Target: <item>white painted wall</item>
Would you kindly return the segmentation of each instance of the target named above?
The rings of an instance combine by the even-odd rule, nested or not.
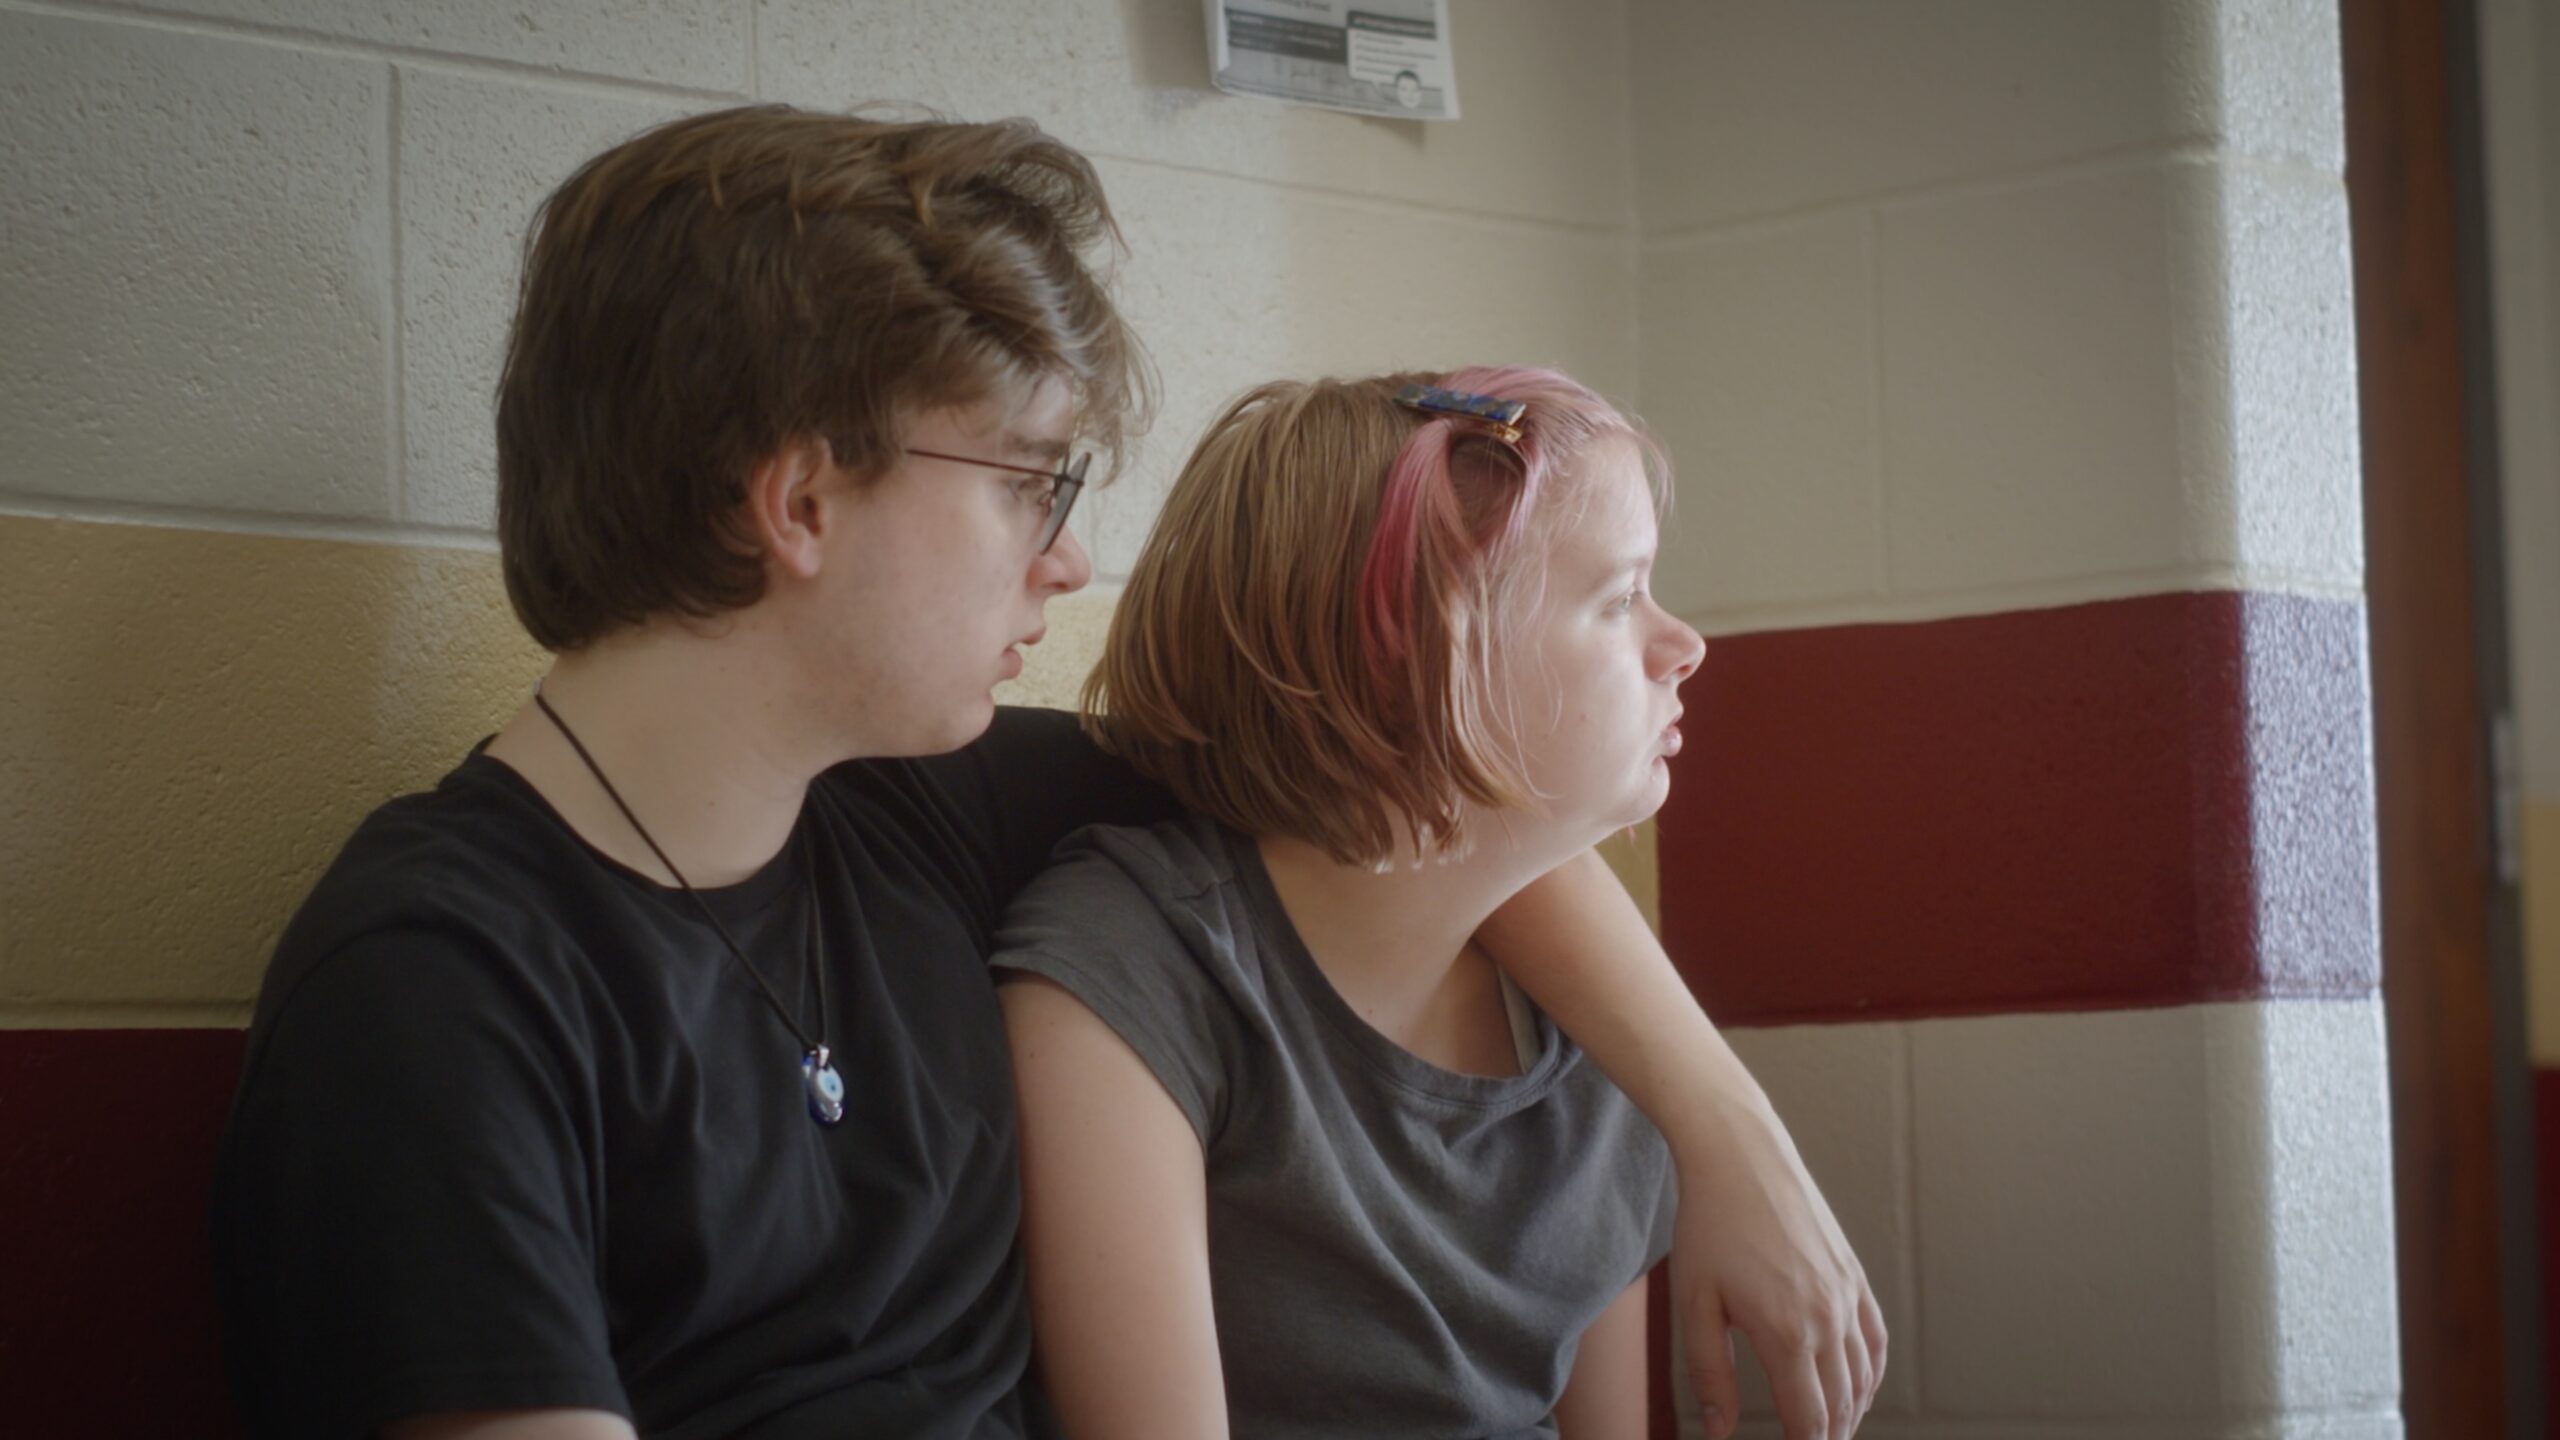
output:
[[[2374,1140],[2387,1133],[2389,1098],[2378,1004],[2309,1002],[1734,1031],[1735,1050],[1770,1091],[1885,1301],[1893,1348],[1886,1388],[1860,1439],[2249,1440],[2399,1436],[2392,1213],[2386,1147],[2375,1175]],[[1765,1381],[1747,1365],[1744,1440],[1774,1440]]]
[[[1131,241],[1124,292],[1167,380],[1168,408],[1136,474],[1086,512],[1102,574],[1123,573],[1187,440],[1232,391],[1276,375],[1516,358],[1555,362],[1620,395],[1634,388],[1636,299],[1621,7],[1470,0],[1456,25],[1469,119],[1443,127],[1313,112],[1209,91],[1197,0],[1079,0],[1055,4],[712,0],[523,5],[474,0],[177,0],[150,5],[0,2],[0,93],[10,96],[0,196],[11,261],[0,283],[0,500],[9,511],[446,544],[487,544],[493,517],[490,406],[522,228],[538,198],[588,152],[662,117],[754,97],[830,108],[886,99],[977,117],[1024,112],[1099,158]]]
[[[2334,13],[2308,0],[2050,5],[2031,0],[1768,6],[1642,0],[1634,7],[1644,326],[1642,403],[1683,463],[1682,515],[1665,595],[1710,630],[1764,629],[1848,619],[1912,619],[2188,589],[2251,588],[2351,597],[2362,589],[2352,330]]]
[[[2315,0],[1729,4],[1633,0],[1644,408],[1681,463],[1681,506],[1657,589],[1702,628],[1720,633],[1978,614],[2175,591],[2245,589],[2355,600],[2363,589],[2359,459],[2336,12]],[[2271,1003],[1742,1031],[1734,1044],[1774,1095],[1867,1265],[1893,1332],[1893,1365],[1866,1438],[2398,1436],[2397,1340],[2385,1057],[2379,1001]],[[1775,1436],[1760,1390],[1749,1435]]]

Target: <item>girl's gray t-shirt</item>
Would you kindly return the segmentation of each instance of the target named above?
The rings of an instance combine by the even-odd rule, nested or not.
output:
[[[1538,1050],[1522,1075],[1501,1079],[1446,1071],[1399,1047],[1361,1020],[1317,967],[1288,920],[1251,839],[1195,816],[1146,828],[1092,828],[1067,837],[1049,870],[1016,897],[997,939],[995,966],[1048,977],[1077,996],[1136,1051],[1190,1121],[1204,1148],[1213,1300],[1232,1430],[1237,1437],[1554,1436],[1553,1414],[1583,1331],[1666,1252],[1674,1202],[1668,1150],[1658,1132],[1546,1016],[1536,1017]]]

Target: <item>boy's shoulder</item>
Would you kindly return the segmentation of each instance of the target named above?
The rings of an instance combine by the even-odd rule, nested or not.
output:
[[[502,958],[512,966],[550,947],[536,943],[570,917],[595,914],[605,880],[601,866],[515,773],[475,750],[432,788],[387,800],[360,822],[286,925],[261,988],[257,1028],[262,1028],[310,973],[335,957],[375,945],[396,945],[405,951],[433,950],[462,959]]]
[[[392,798],[364,817],[319,880],[295,920],[296,928],[315,921],[324,932],[341,924],[429,917],[450,911],[535,903],[542,889],[596,863],[530,787],[503,764],[475,751],[429,789]]]

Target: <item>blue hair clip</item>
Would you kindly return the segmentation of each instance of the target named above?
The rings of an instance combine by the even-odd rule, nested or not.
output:
[[[1396,403],[1415,410],[1448,418],[1471,420],[1486,426],[1505,443],[1516,444],[1523,438],[1519,423],[1526,413],[1526,403],[1428,385],[1415,384],[1404,387],[1394,396]]]

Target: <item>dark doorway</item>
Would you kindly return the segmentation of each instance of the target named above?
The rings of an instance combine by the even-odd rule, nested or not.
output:
[[[2490,725],[2507,707],[2497,479],[2475,30],[2472,0],[2344,0],[2341,9],[2360,384],[2384,982],[2392,1084],[2404,1409],[2408,1440],[2541,1440],[2544,1405],[2520,952],[2512,875],[2503,873],[2493,826]]]

